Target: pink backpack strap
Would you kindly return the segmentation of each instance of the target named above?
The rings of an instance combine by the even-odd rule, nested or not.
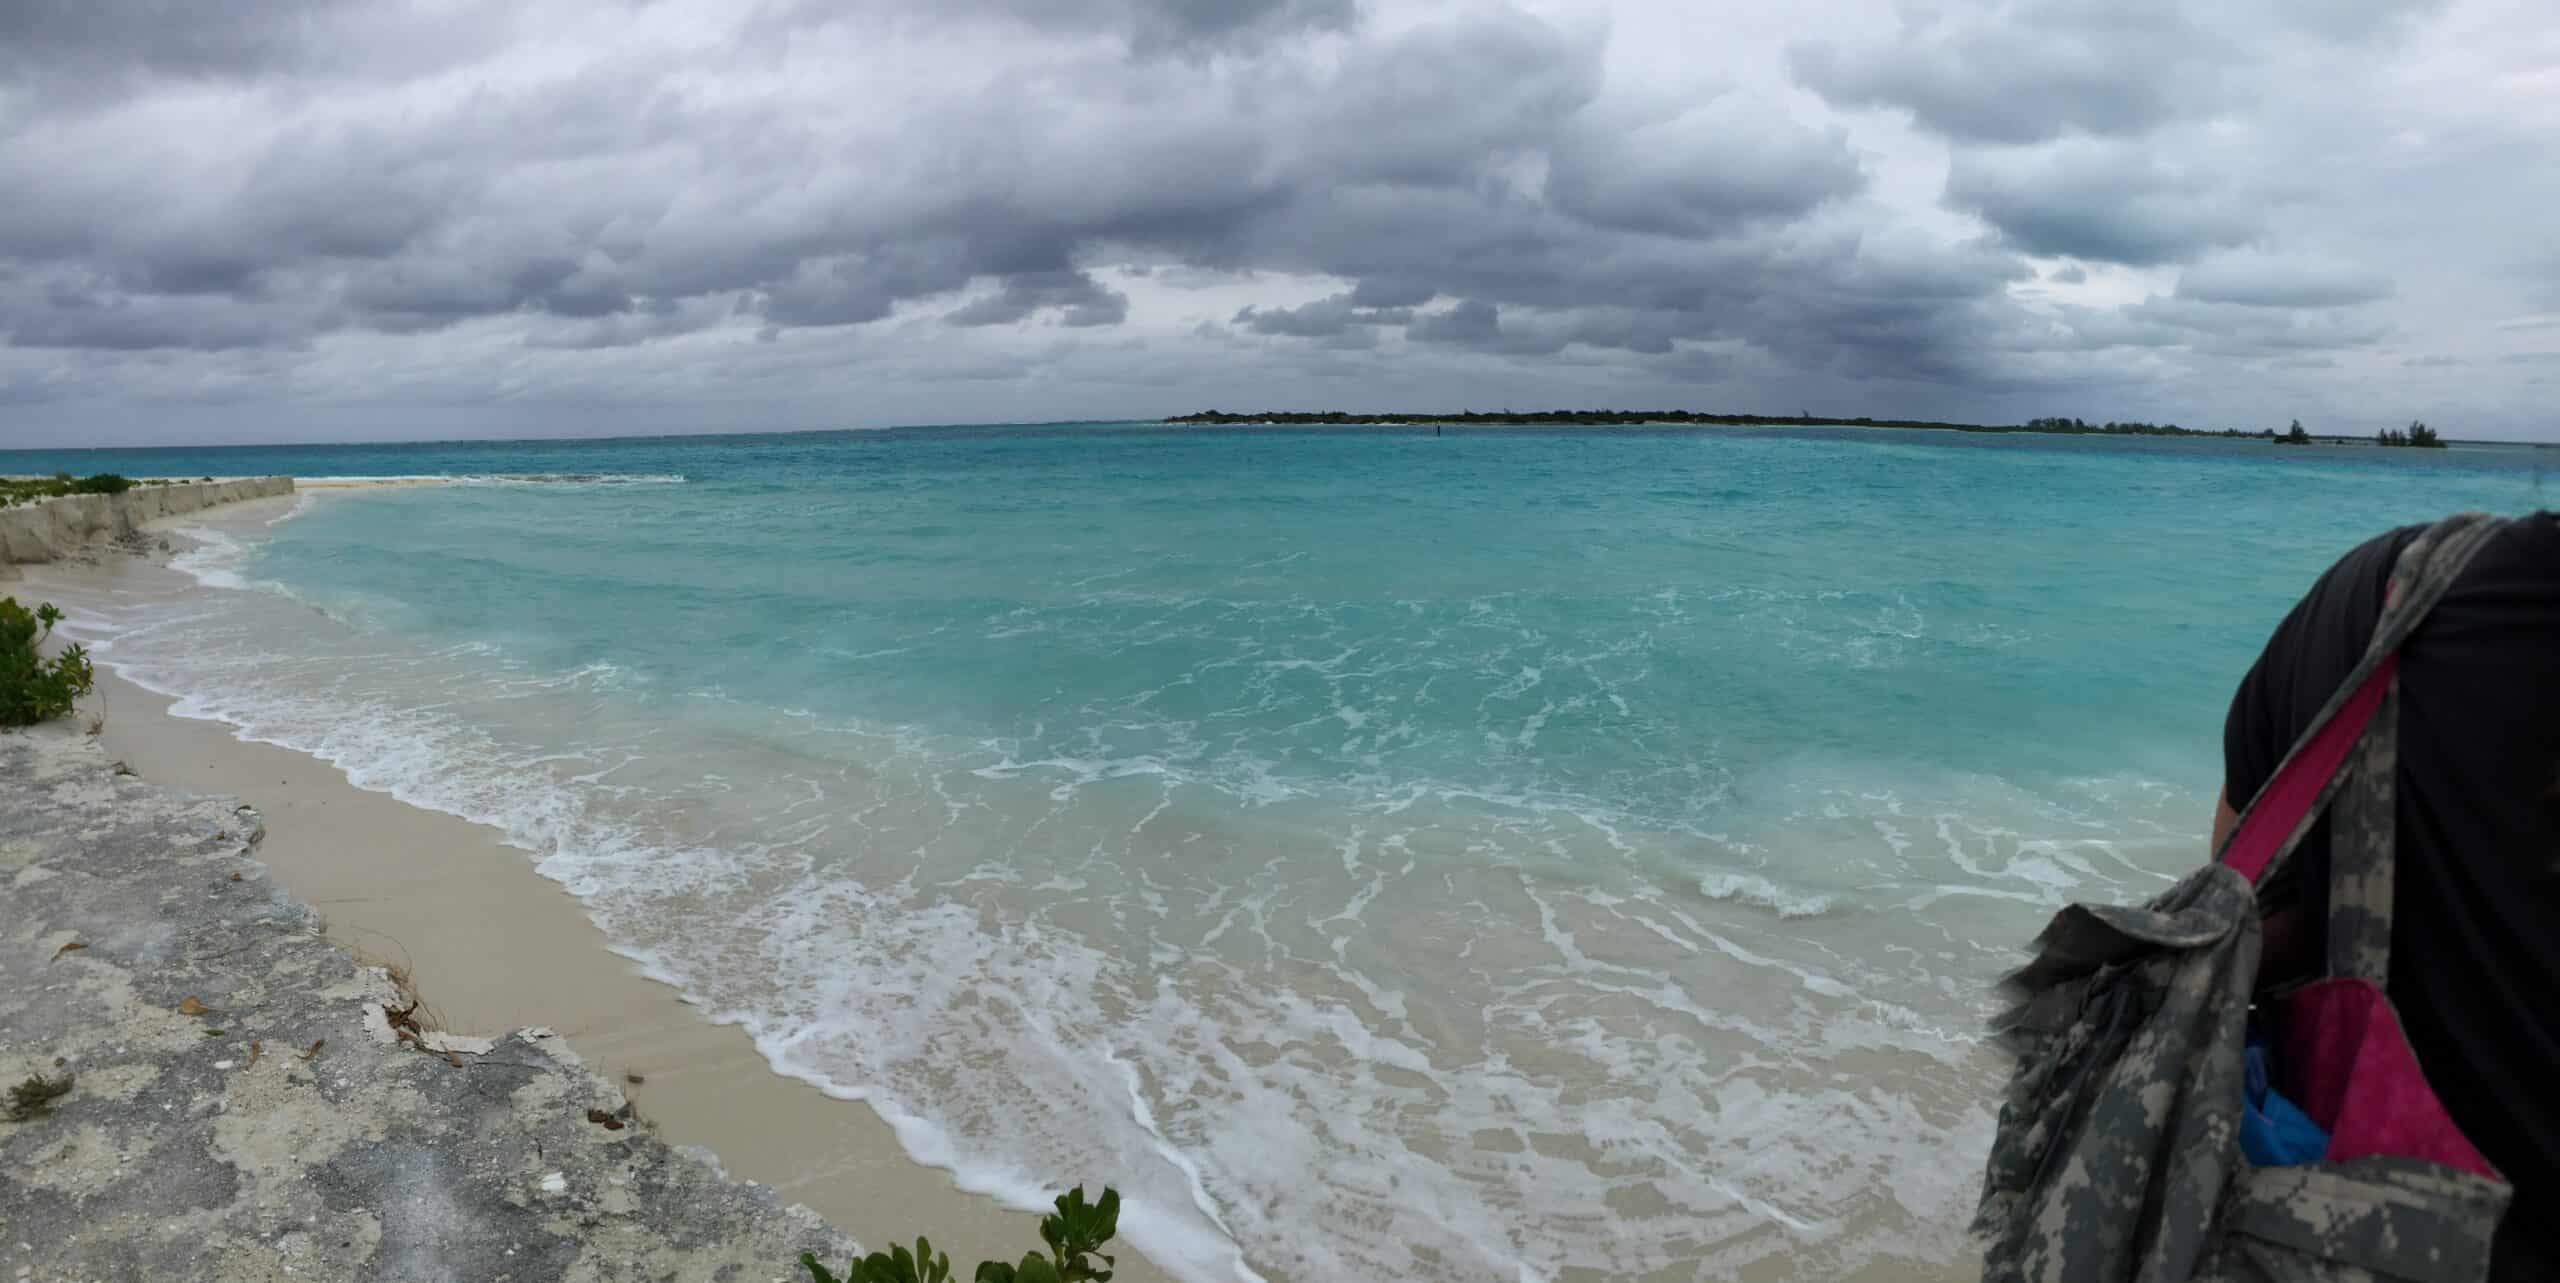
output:
[[[2472,558],[2507,523],[2485,514],[2465,512],[2435,524],[2404,548],[2394,567],[2384,608],[2364,657],[2247,808],[2217,858],[2257,886],[2276,873],[2345,783],[2355,775],[2368,777],[2359,797],[2359,812],[2390,808],[2395,745],[2385,744],[2358,760],[2357,751],[2371,731],[2396,739],[2396,717],[2383,717],[2377,727],[2377,712],[2394,707],[2399,649]],[[2380,850],[2358,849],[2352,868],[2335,868],[2332,873],[2390,879],[2389,825],[2385,823],[2376,837]],[[2373,769],[2349,771],[2351,758]],[[2388,898],[2378,906],[2387,929]]]
[[[2274,778],[2259,793],[2225,845],[2219,859],[2254,884],[2259,884],[2280,852],[2289,852],[2321,811],[2343,777],[2342,770],[2397,676],[2397,653],[2386,653],[2334,712],[2299,741]]]

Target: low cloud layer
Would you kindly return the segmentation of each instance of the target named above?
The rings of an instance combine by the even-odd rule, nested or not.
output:
[[[717,429],[1156,415],[1199,408],[1417,408],[1608,404],[1997,419],[2052,413],[2253,427],[2294,417],[2344,430],[2419,416],[2477,434],[2546,435],[2551,327],[2516,323],[2560,308],[2560,257],[2535,216],[2558,191],[2546,26],[2532,5],[2458,2],[1854,4],[1783,22],[1702,24],[1689,5],[1488,0],[894,0],[880,5],[360,0],[112,6],[31,0],[0,18],[0,444]]]

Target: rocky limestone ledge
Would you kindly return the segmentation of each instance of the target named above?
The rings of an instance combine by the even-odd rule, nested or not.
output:
[[[207,482],[176,482],[165,485],[139,485],[119,495],[74,495],[0,508],[0,571],[12,563],[50,562],[69,556],[93,540],[127,535],[147,521],[190,513],[224,503],[292,494],[295,487],[291,476],[276,476]]]
[[[37,1118],[0,1122],[0,1279],[762,1281],[795,1278],[801,1250],[840,1260],[852,1242],[763,1186],[727,1181],[699,1151],[674,1151],[554,1034],[527,1028],[493,1041],[411,1032],[399,1015],[410,1001],[381,969],[361,966],[322,936],[314,914],[269,883],[252,852],[264,830],[256,811],[231,799],[190,798],[127,775],[69,721],[0,736],[0,1088],[34,1074],[73,1075],[71,1090]]]

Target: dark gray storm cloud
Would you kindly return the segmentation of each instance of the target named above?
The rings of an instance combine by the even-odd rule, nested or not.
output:
[[[1355,42],[1332,60],[1249,63],[1180,87],[1134,84],[1116,60],[1069,60],[1024,92],[974,98],[934,117],[934,136],[878,140],[883,170],[794,171],[808,151],[739,134],[786,123],[736,115],[672,87],[632,96],[629,80],[592,73],[472,96],[438,115],[275,132],[245,173],[188,193],[189,217],[173,219],[102,184],[53,197],[11,240],[115,282],[114,308],[147,315],[178,294],[250,300],[284,290],[312,301],[294,341],[339,325],[411,334],[498,315],[598,318],[728,292],[773,328],[859,325],[888,319],[901,305],[983,291],[944,310],[950,325],[999,327],[1045,316],[1072,328],[1119,325],[1129,303],[1087,270],[1113,254],[1265,267],[1349,279],[1361,296],[1423,300],[1446,293],[1567,310],[1608,279],[1673,312],[1757,290],[1724,240],[1857,192],[1863,177],[1844,140],[1724,95],[1700,104],[1597,105],[1602,79],[1597,40],[1503,6]],[[1096,5],[1065,11],[987,4],[977,13],[1042,33],[1087,18],[1116,33],[1174,21],[1193,34],[1344,25],[1343,11],[1302,6]],[[1247,328],[1282,335],[1320,324],[1284,308],[1258,313]],[[13,308],[25,332],[64,332],[40,299]]]
[[[1019,322],[1045,309],[1057,309],[1061,325],[1076,328],[1117,325],[1126,317],[1127,300],[1124,294],[1100,286],[1088,274],[1066,269],[1008,275],[997,293],[974,301],[945,315],[945,323],[957,326],[1003,325]]]
[[[1794,74],[1809,87],[1844,106],[1902,108],[1927,129],[1968,141],[2015,143],[2040,141],[2075,132],[2102,136],[2140,133],[2183,114],[2213,111],[2220,92],[2217,71],[2227,52],[2192,28],[2177,7],[2146,4],[2072,3],[2020,3],[1970,13],[1917,9],[1905,12],[1892,38],[1859,43],[1800,42],[1787,51]]]
[[[1551,150],[1545,195],[1557,209],[1596,226],[1671,236],[1707,237],[1730,231],[1751,220],[1799,217],[1828,200],[1855,195],[1864,185],[1864,175],[1841,134],[1811,130],[1772,110],[1727,97],[1652,118],[1588,114]]]
[[[2386,37],[2417,16],[2445,7],[2439,0],[2210,0],[1996,0],[1982,5],[1904,5],[1893,30],[1849,39],[1811,39],[1792,43],[1786,53],[1796,79],[1831,100],[1847,106],[1900,109],[1924,128],[1963,142],[2019,144],[2076,135],[2124,137],[2142,135],[2175,121],[2218,114],[2265,93],[2264,83],[2252,83],[2271,45],[2291,41],[2361,42]]]
[[[223,304],[184,296],[140,303],[128,296],[85,294],[72,287],[49,290],[45,306],[20,320],[10,332],[11,343],[19,347],[116,351],[178,349],[210,352],[286,346],[298,342],[311,331],[306,318],[279,309]]]
[[[2199,262],[2181,274],[2177,296],[2203,302],[2279,308],[2329,308],[2372,302],[2391,296],[2393,283],[2378,272],[2349,264],[2286,260],[2260,255],[2224,255]]]
[[[1497,305],[1471,298],[1446,311],[1418,316],[1408,328],[1408,335],[1418,342],[1458,346],[1476,351],[1514,356],[1547,356],[1562,350],[1567,340],[1564,335],[1504,328]]]
[[[1988,149],[1957,154],[1945,189],[1948,204],[1978,215],[2016,247],[2031,254],[2138,265],[2183,261],[2207,250],[2248,243],[2262,231],[2263,208],[2211,175],[2180,169],[2147,150],[2126,144],[2074,141],[2033,149]]]
[[[1256,333],[1307,338],[1333,338],[1359,327],[1406,326],[1413,320],[1412,307],[1361,307],[1357,292],[1338,294],[1295,307],[1263,308],[1249,305],[1237,311],[1231,323]],[[1414,303],[1428,301],[1429,295],[1409,296]]]
[[[2433,4],[2032,0],[1900,9],[1878,0],[1700,46],[1691,9],[1635,1],[891,0],[875,5],[584,0],[534,7],[383,0],[101,5],[32,0],[0,13],[0,435],[47,415],[132,422],[116,405],[324,407],[553,406],[743,406],[810,420],[1164,412],[1271,390],[1319,405],[1526,397],[1544,379],[1619,404],[1656,395],[1940,416],[2266,414],[2259,400],[2196,392],[2320,355],[2420,372],[2402,342],[2445,356],[2467,340],[2411,306],[2521,315],[2560,308],[2522,296],[2524,274],[2429,263],[2337,186],[2349,150],[2383,175],[2447,137],[2511,158],[2535,116],[2383,114],[2371,105],[2440,16]],[[2493,328],[2513,348],[2550,331]]]
[[[1002,22],[1061,37],[1085,37],[1099,33],[1124,42],[1131,52],[1146,56],[1190,56],[1220,51],[1255,39],[1303,31],[1344,31],[1355,25],[1359,13],[1354,0],[889,0],[886,4],[852,7],[833,0],[805,0],[766,8],[756,22],[764,30],[836,25],[864,27],[879,22],[885,12],[896,10],[903,21],[933,24],[955,22]]]
[[[132,3],[98,3],[93,0],[13,0],[0,8],[0,64],[22,73],[32,70],[78,75],[241,75],[300,60],[312,51],[315,31],[354,7],[352,0],[138,0]]]

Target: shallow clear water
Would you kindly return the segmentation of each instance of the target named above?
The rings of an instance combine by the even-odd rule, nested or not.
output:
[[[307,496],[292,520],[218,540],[186,560],[217,592],[88,624],[109,662],[252,735],[320,753],[365,785],[503,826],[655,972],[749,1029],[777,1068],[876,1102],[918,1154],[1012,1197],[1099,1179],[1123,1189],[1140,1242],[1194,1278],[1625,1277],[1646,1273],[1956,1274],[2000,1067],[1978,1039],[1986,987],[2051,908],[2072,897],[2137,898],[2200,858],[2226,694],[2283,608],[2334,555],[2381,528],[2469,506],[2516,512],[2545,503],[2538,451],[2277,451],[2261,443],[1970,437],[1845,429],[1549,433],[1186,431],[1100,426],[587,443],[6,455],[0,470],[475,476],[474,485]]]

